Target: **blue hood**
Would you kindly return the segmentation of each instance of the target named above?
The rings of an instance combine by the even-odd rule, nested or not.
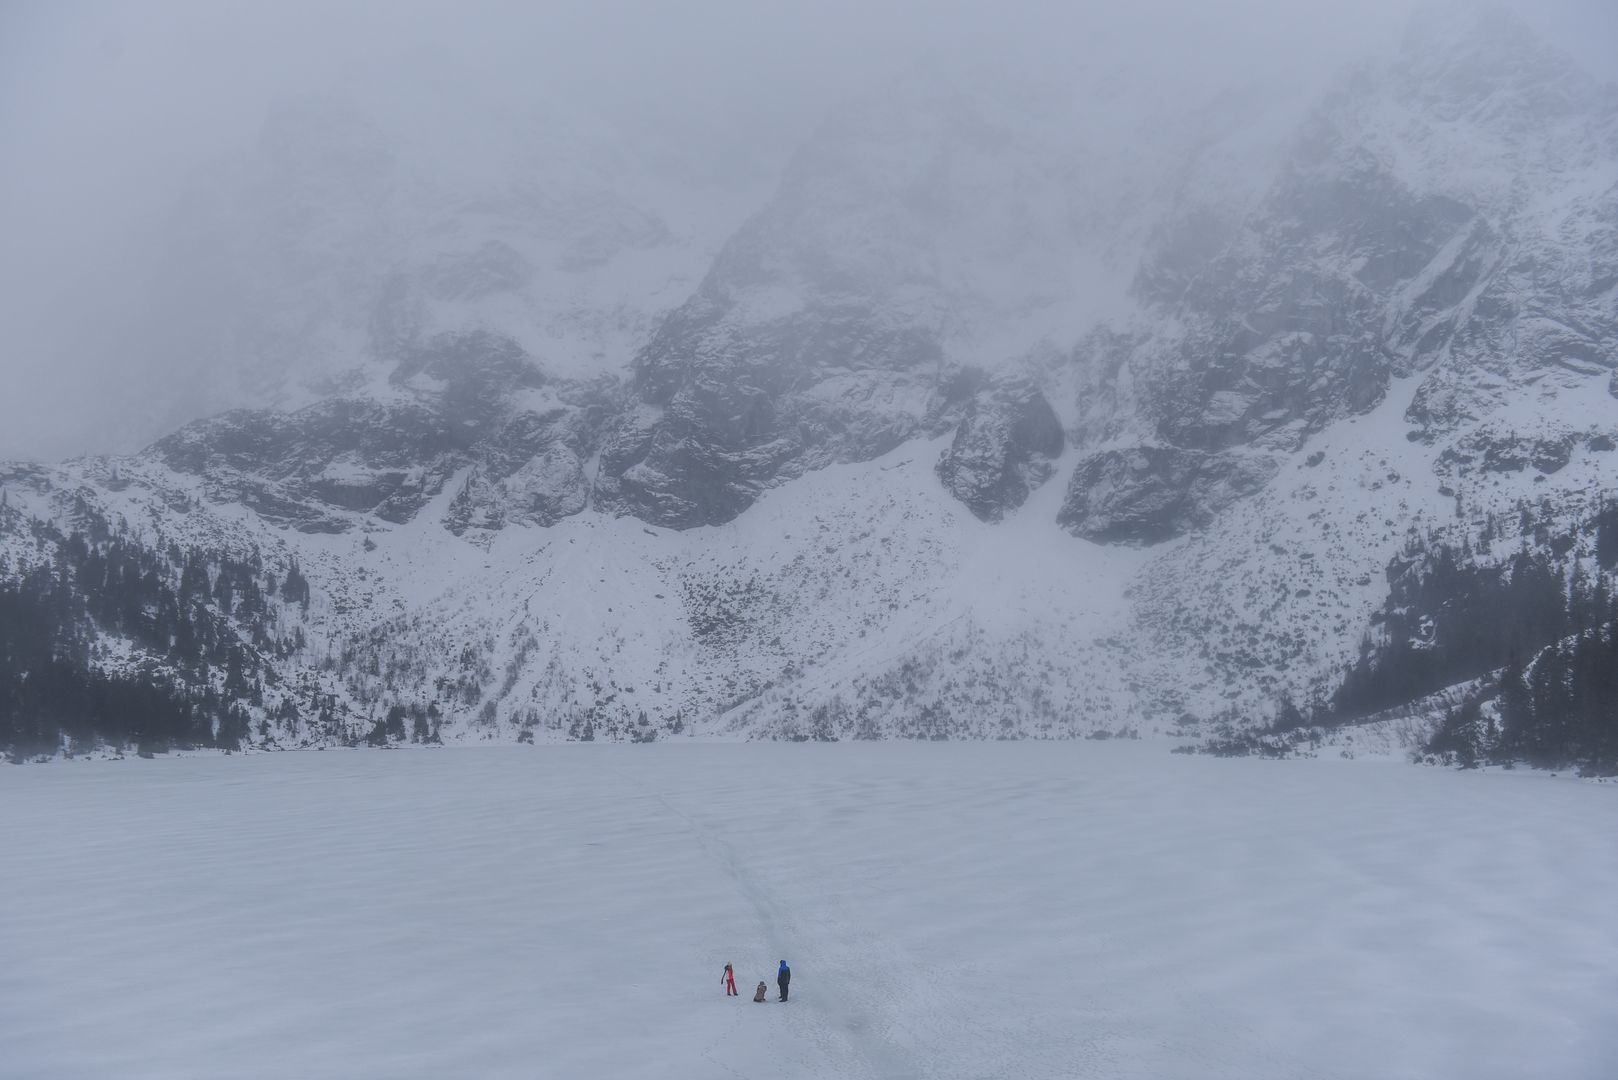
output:
[[[786,962],[784,960],[780,962],[779,971],[781,973],[785,973],[790,971],[790,970]]]

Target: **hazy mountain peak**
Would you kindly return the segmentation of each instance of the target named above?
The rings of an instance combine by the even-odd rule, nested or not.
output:
[[[1392,71],[1404,92],[1427,102],[1437,119],[1497,119],[1506,116],[1546,121],[1589,107],[1600,85],[1563,50],[1546,42],[1515,10],[1490,0],[1437,0],[1419,6],[1412,14]]]

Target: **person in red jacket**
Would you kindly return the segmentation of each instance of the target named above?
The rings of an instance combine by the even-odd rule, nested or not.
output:
[[[725,965],[721,981],[726,988],[726,996],[736,996],[738,992],[735,985],[734,974],[731,963]]]

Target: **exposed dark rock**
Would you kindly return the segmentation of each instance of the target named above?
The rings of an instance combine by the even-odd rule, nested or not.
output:
[[[1509,432],[1493,432],[1485,430],[1467,435],[1442,452],[1434,468],[1442,476],[1472,472],[1519,473],[1530,466],[1541,474],[1551,474],[1566,466],[1575,447],[1586,440],[1573,434],[1520,436]]]
[[[239,411],[196,423],[153,445],[145,453],[176,470],[202,476],[207,497],[215,503],[239,501],[270,521],[306,531],[344,531],[362,514],[395,523],[410,521],[460,471],[474,465],[446,521],[457,531],[471,526],[496,527],[510,519],[546,526],[585,507],[587,488],[581,463],[593,446],[591,431],[611,409],[609,384],[578,387],[550,384],[523,351],[508,339],[477,332],[440,336],[408,355],[391,376],[398,397],[329,399],[294,413]],[[541,411],[523,407],[524,394],[543,390],[550,405]]]
[[[584,509],[587,503],[588,487],[579,456],[560,439],[549,443],[511,472],[495,476],[484,466],[474,467],[468,474],[445,516],[445,526],[458,535],[470,528],[498,529],[513,522],[547,527]]]
[[[1418,362],[1481,276],[1493,268],[1494,235],[1468,208],[1447,197],[1415,194],[1393,177],[1375,157],[1345,138],[1328,115],[1317,118],[1267,199],[1246,225],[1241,239],[1188,278],[1176,301],[1188,332],[1171,346],[1146,356],[1143,402],[1160,438],[1175,445],[1211,451],[1253,443],[1289,450],[1333,420],[1367,411],[1384,397],[1390,376]],[[1412,290],[1397,319],[1389,319],[1389,301]],[[1163,241],[1167,253],[1184,246],[1172,235]]]
[[[31,462],[8,461],[0,463],[0,487],[9,486],[42,492],[50,490],[50,471],[45,467]]]
[[[510,407],[509,396],[519,390],[540,387],[546,382],[542,372],[514,340],[483,331],[437,335],[406,355],[389,378],[394,385],[408,388],[424,401],[433,404],[447,426],[479,430]]]
[[[957,428],[954,440],[935,467],[945,487],[982,521],[999,521],[1009,511],[1021,506],[1033,489],[1049,478],[1064,447],[1064,435],[1059,419],[1037,387],[1025,381],[1013,381],[973,398]]]
[[[1576,440],[1570,436],[1556,439],[1535,439],[1531,452],[1530,463],[1540,474],[1549,474],[1560,470],[1568,464]]]
[[[1057,523],[1076,536],[1102,543],[1149,545],[1166,541],[1209,523],[1225,506],[1262,488],[1279,470],[1276,461],[1268,456],[1233,452],[1216,453],[1161,447],[1142,447],[1097,453],[1081,461],[1069,485]]]
[[[643,403],[625,414],[604,444],[596,504],[674,529],[721,523],[737,516],[769,487],[826,464],[870,459],[939,424],[948,400],[937,380],[942,356],[935,338],[910,326],[892,325],[865,306],[818,308],[743,328],[725,320],[712,297],[703,294],[674,313],[636,360],[636,389]]]

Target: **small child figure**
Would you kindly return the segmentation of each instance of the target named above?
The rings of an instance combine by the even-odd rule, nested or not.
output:
[[[765,981],[760,981],[756,990],[753,1000],[756,1003],[766,1002],[767,994],[767,985]]]
[[[728,963],[725,966],[721,981],[726,988],[726,996],[737,996],[738,992],[736,988],[732,964]]]

